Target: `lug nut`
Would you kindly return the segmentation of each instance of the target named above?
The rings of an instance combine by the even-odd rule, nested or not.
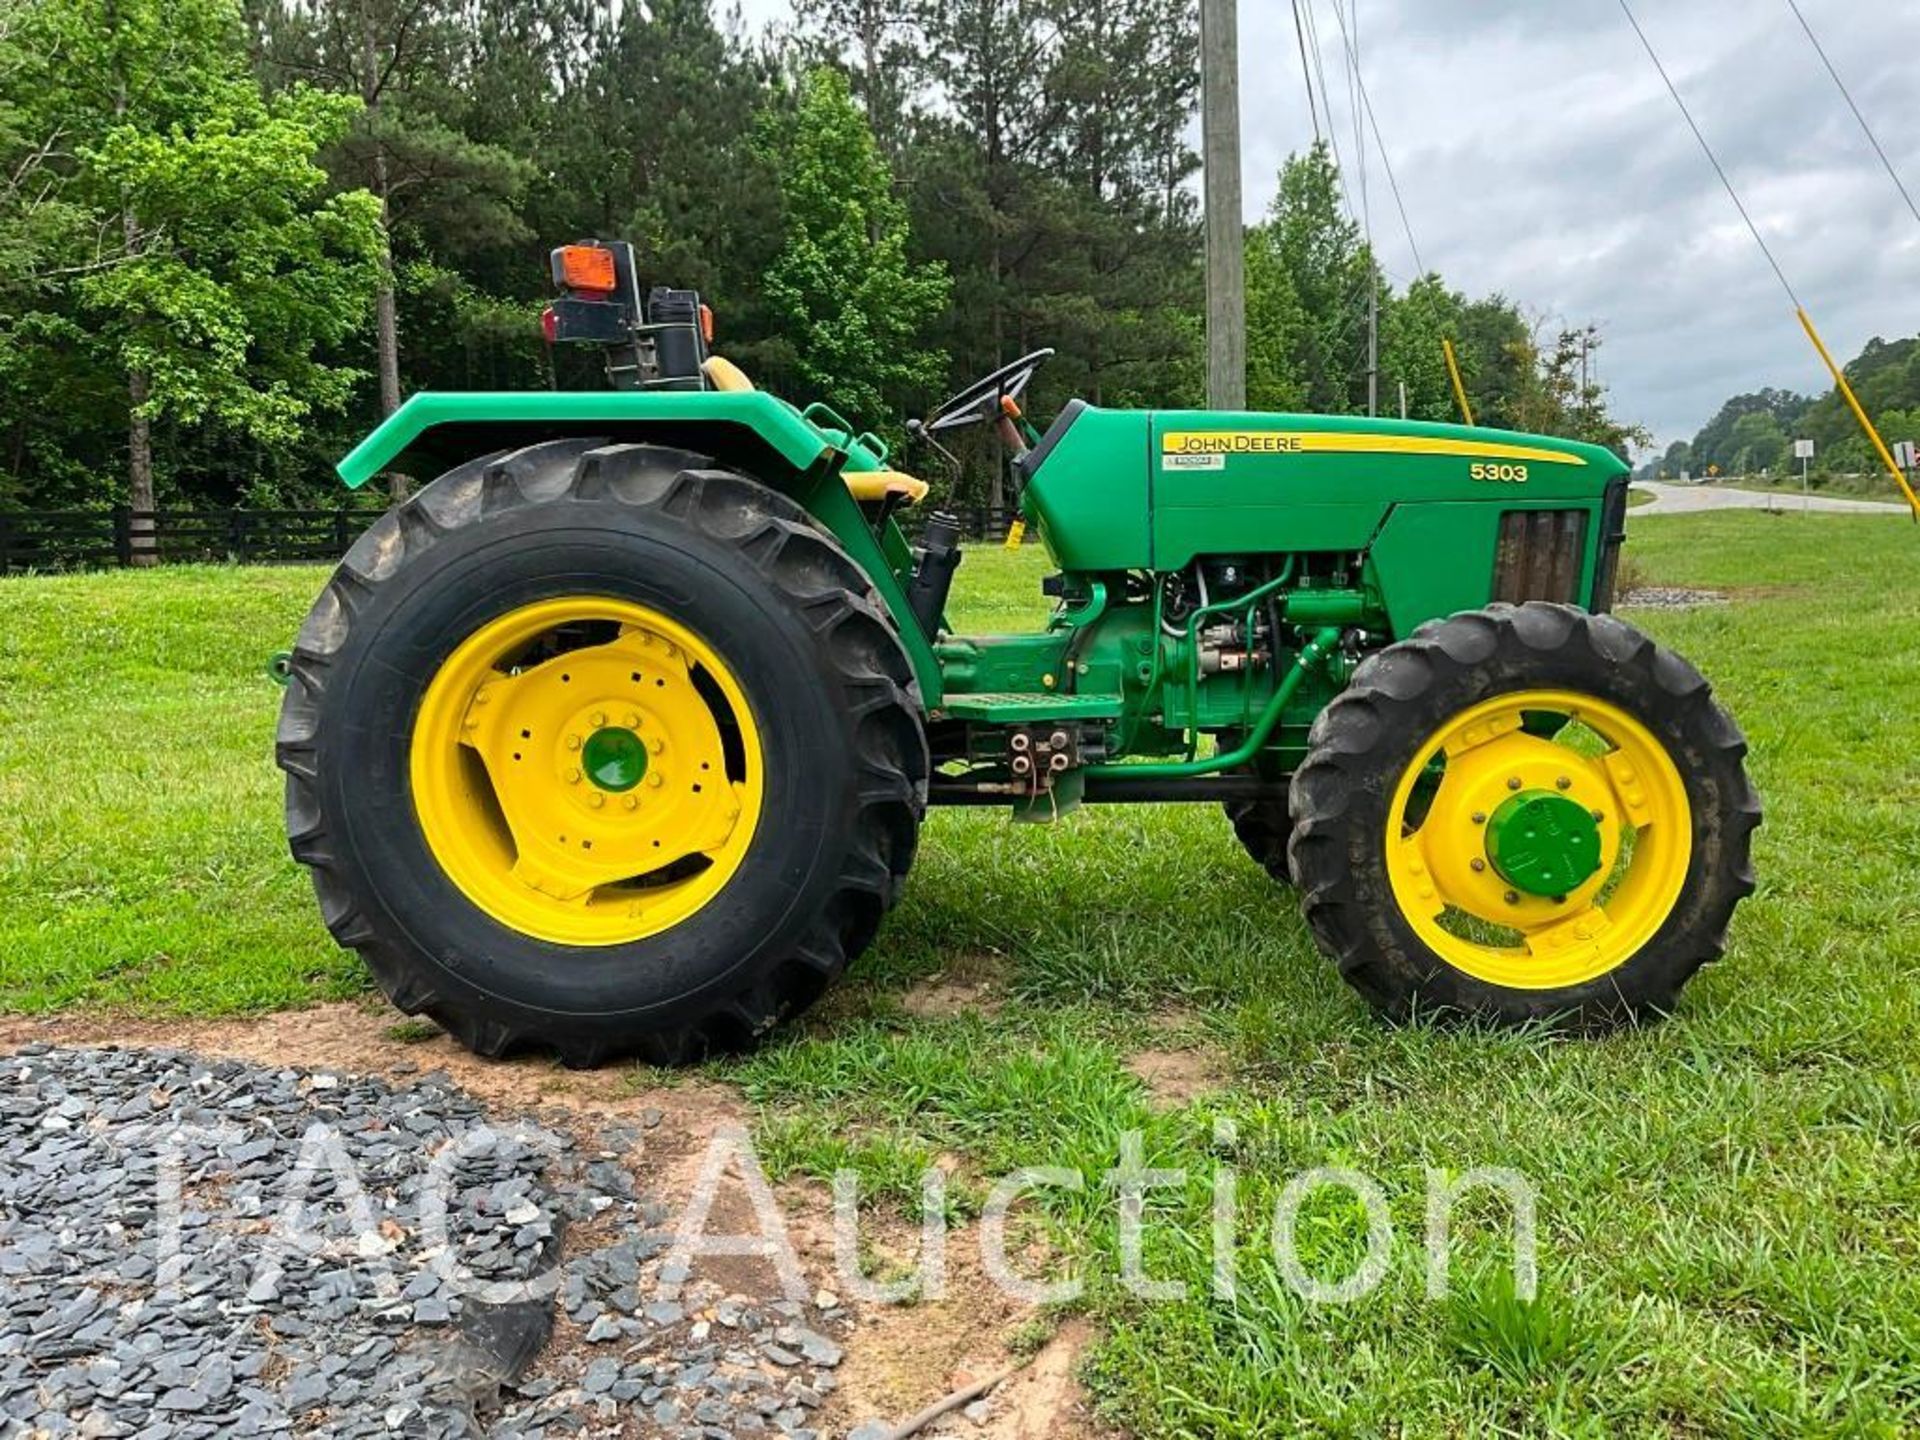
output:
[[[1571,788],[1572,782],[1570,778],[1565,776],[1561,776],[1556,779],[1556,786],[1560,791],[1565,791]]]
[[[656,736],[648,741],[648,749],[651,754],[658,755],[664,752],[664,742]]]
[[[1483,859],[1477,858],[1473,858],[1470,862],[1470,868],[1476,873],[1485,871],[1486,867],[1486,863]]]
[[[1519,896],[1516,891],[1510,890],[1505,893],[1504,899],[1509,905],[1519,904]]]
[[[569,734],[565,740],[565,746],[570,751],[576,751],[581,749],[583,743],[582,738],[576,734]]]
[[[1507,788],[1511,791],[1518,791],[1522,785],[1522,781],[1518,776],[1509,778],[1507,782]]]
[[[646,779],[646,783],[653,788],[659,788],[664,782],[664,778],[657,770],[649,773]]]
[[[604,712],[596,711],[589,716],[589,723],[597,729],[605,726],[606,722],[606,716]]]
[[[1600,808],[1595,808],[1590,811],[1593,820],[1598,823],[1605,821],[1605,813]]]
[[[1480,825],[1485,823],[1487,818],[1486,813],[1482,811],[1474,811],[1471,816],[1472,823],[1476,825]]]
[[[638,798],[630,794],[623,798],[623,807],[629,811],[633,811],[637,809],[639,803]]]
[[[590,806],[597,809],[603,807],[605,802],[605,796],[597,792],[590,796],[589,801]]]
[[[569,768],[566,774],[567,783],[572,784],[578,784],[582,777],[581,771],[576,768]]]
[[[622,723],[626,729],[633,730],[638,729],[642,722],[638,713],[629,711],[623,717]]]

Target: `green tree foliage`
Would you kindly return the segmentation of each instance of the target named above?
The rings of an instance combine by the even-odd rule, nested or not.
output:
[[[841,73],[824,67],[805,78],[794,113],[769,120],[762,143],[777,172],[783,208],[783,244],[764,280],[769,311],[794,348],[796,371],[811,391],[831,396],[845,413],[866,425],[885,425],[905,398],[924,397],[944,378],[946,357],[917,339],[947,302],[950,282],[941,267],[910,262],[905,206],[893,195],[891,175]]]
[[[598,356],[540,343],[548,248],[585,237],[633,239],[645,282],[697,288],[718,315],[718,346],[769,388],[802,399],[824,398],[881,429],[1020,352],[1055,347],[1029,404],[1042,419],[1072,394],[1106,405],[1200,404],[1203,298],[1193,129],[1198,91],[1196,0],[800,0],[792,22],[750,34],[715,0],[0,0],[0,504],[100,503],[122,494],[201,503],[330,501],[330,465],[409,390],[598,384]],[[1546,427],[1614,443],[1627,435],[1578,368],[1592,336],[1542,334],[1504,297],[1467,298],[1435,274],[1390,287],[1352,219],[1330,151],[1316,149],[1287,162],[1272,211],[1248,231],[1250,398],[1263,409],[1360,411],[1367,401],[1366,293],[1378,290],[1380,408],[1429,419],[1457,419],[1438,341],[1452,338],[1482,423]],[[985,493],[956,498],[1004,501],[1004,471],[976,463]],[[1863,384],[1907,363],[1903,351],[1875,359]]]
[[[1817,397],[1771,388],[1731,397],[1685,446],[1696,479],[1712,466],[1729,475],[1756,474],[1765,469],[1795,469],[1790,441],[1803,438],[1816,442],[1811,471],[1816,479],[1837,475],[1872,475],[1885,469],[1836,386]],[[1899,440],[1920,440],[1920,337],[1888,341],[1875,336],[1844,369],[1849,383],[1888,445]]]
[[[1409,418],[1458,423],[1460,414],[1445,361],[1444,341],[1468,351],[1467,362],[1478,373],[1481,367],[1472,363],[1480,358],[1463,340],[1468,306],[1464,296],[1448,289],[1438,275],[1429,274],[1414,281],[1403,296],[1389,298],[1381,319],[1382,404],[1399,404],[1398,388],[1404,385]],[[1484,423],[1495,423],[1490,415]]]
[[[290,77],[357,97],[360,103],[352,125],[330,148],[326,162],[338,186],[366,190],[375,197],[383,242],[376,292],[375,358],[382,414],[397,409],[402,395],[398,276],[402,262],[420,290],[430,288],[435,269],[419,262],[419,236],[433,235],[437,250],[453,258],[472,258],[531,237],[516,209],[532,171],[527,162],[505,149],[481,143],[449,120],[477,88],[474,53],[483,50],[498,54],[499,26],[490,22],[471,34],[460,23],[463,10],[455,0],[270,0],[254,15],[263,72],[270,83]]]
[[[1753,417],[1764,417],[1772,422],[1772,431],[1791,439],[1787,432],[1797,431],[1813,402],[1809,398],[1792,392],[1770,388],[1730,398],[1687,446],[1690,463],[1697,476],[1706,472],[1709,466],[1717,466],[1722,473],[1735,474],[1743,472],[1742,445],[1751,443]],[[1743,440],[1737,431],[1743,423],[1748,423],[1747,439]],[[1766,459],[1763,464],[1776,463]]]
[[[137,508],[152,508],[155,493],[151,432],[156,422],[209,427],[266,444],[291,443],[313,411],[342,405],[357,377],[351,369],[327,363],[321,354],[360,324],[372,286],[378,248],[374,203],[365,193],[328,194],[316,154],[348,126],[357,101],[300,87],[267,101],[246,66],[237,8],[223,0],[43,0],[22,13],[17,42],[28,59],[20,70],[14,144],[40,147],[40,196],[57,197],[62,250],[40,244],[18,286],[28,307],[9,322],[33,351],[65,350],[56,367],[90,406],[91,452],[102,466],[113,449],[101,432],[110,424],[125,438],[126,497]],[[18,453],[33,449],[30,433],[45,424],[58,434],[79,417],[50,414],[20,387],[37,376],[31,362],[6,396]],[[12,196],[10,220],[35,228],[30,206]]]
[[[1366,392],[1366,298],[1368,285],[1378,281],[1372,259],[1362,242],[1360,228],[1344,211],[1338,171],[1324,143],[1286,162],[1266,220],[1248,231],[1249,315],[1292,317],[1289,330],[1261,335],[1256,343],[1269,365],[1284,352],[1288,370],[1300,385],[1301,409],[1331,413],[1364,412]],[[1255,348],[1250,317],[1250,352]]]
[[[1788,451],[1788,438],[1775,415],[1763,410],[1744,414],[1733,426],[1730,438],[1733,454],[1732,464],[1726,468],[1730,473],[1747,474],[1764,474],[1779,468]]]

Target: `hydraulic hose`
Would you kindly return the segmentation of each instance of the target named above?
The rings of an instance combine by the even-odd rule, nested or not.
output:
[[[1341,632],[1337,627],[1322,628],[1303,646],[1246,738],[1232,750],[1186,761],[1112,764],[1087,767],[1087,777],[1123,777],[1142,779],[1208,775],[1237,767],[1250,761],[1268,744],[1282,717],[1282,712],[1308,671],[1318,666],[1328,653],[1338,646]]]

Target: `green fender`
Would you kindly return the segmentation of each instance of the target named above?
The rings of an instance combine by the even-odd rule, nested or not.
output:
[[[424,392],[411,397],[336,465],[347,487],[358,488],[379,474],[396,469],[425,478],[483,453],[589,432],[620,440],[667,444],[706,454],[791,496],[831,533],[866,574],[896,623],[928,707],[938,705],[943,695],[940,667],[907,604],[903,581],[912,560],[895,526],[877,535],[842,481],[841,474],[886,468],[886,448],[875,436],[851,434],[851,426],[824,405],[803,411],[764,391],[536,391],[532,392]]]

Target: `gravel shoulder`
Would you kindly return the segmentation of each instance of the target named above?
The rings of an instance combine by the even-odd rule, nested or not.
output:
[[[1009,1338],[1034,1316],[987,1286],[962,1235],[950,1241],[948,1294],[912,1305],[859,1305],[834,1293],[832,1210],[820,1193],[786,1186],[775,1199],[797,1262],[797,1287],[765,1256],[674,1256],[716,1136],[746,1133],[736,1093],[714,1082],[647,1071],[566,1072],[543,1058],[481,1063],[446,1040],[350,1003],[244,1021],[165,1023],[0,1018],[0,1371],[0,1434],[197,1440],[250,1435],[748,1438],[872,1436],[951,1389],[1007,1367]],[[1048,1440],[1095,1433],[1073,1373],[1087,1333],[1070,1325],[1015,1379],[947,1425],[988,1440]],[[757,1232],[750,1178],[736,1157],[721,1173],[703,1229],[714,1236]],[[905,1226],[872,1220],[872,1250],[907,1266],[917,1237]]]

